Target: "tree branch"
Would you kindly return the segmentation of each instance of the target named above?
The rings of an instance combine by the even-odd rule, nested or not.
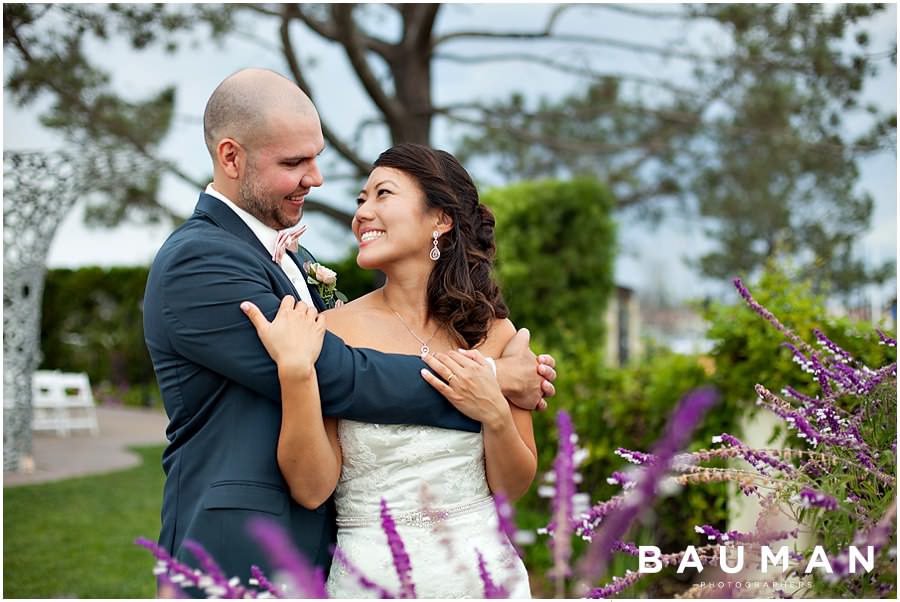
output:
[[[337,4],[332,6],[335,23],[339,32],[337,41],[341,43],[355,72],[372,100],[385,116],[389,123],[399,121],[402,117],[402,112],[396,101],[390,98],[383,89],[369,67],[359,42],[360,35],[353,21],[352,15],[353,7],[345,4]]]
[[[402,45],[410,50],[426,53],[430,51],[431,36],[436,18],[441,6],[438,2],[430,4],[404,4],[402,12],[406,25],[403,44]]]
[[[590,8],[603,9],[609,10],[629,15],[654,19],[686,19],[692,17],[688,12],[671,12],[657,9],[651,10],[646,10],[635,7],[638,5],[611,4],[603,3],[601,4],[591,5]]]
[[[306,210],[313,212],[319,212],[332,219],[349,229],[351,225],[353,214],[333,207],[323,202],[307,198],[304,204]]]
[[[432,50],[441,44],[451,40],[464,39],[490,39],[504,41],[525,40],[573,43],[612,47],[642,53],[654,54],[667,58],[674,58],[698,62],[715,62],[717,58],[655,46],[610,38],[570,34],[553,34],[549,32],[496,32],[471,30],[454,32],[435,38],[432,42]]]
[[[343,44],[341,27],[333,17],[331,21],[322,21],[309,14],[301,5],[294,4],[289,6],[298,18],[308,27],[322,37],[330,41]],[[377,53],[385,59],[391,54],[391,45],[357,30],[355,35],[362,46]],[[347,10],[352,14],[353,6],[348,4]],[[335,16],[335,10],[332,6],[332,15]]]
[[[282,47],[282,51],[294,80],[314,102],[314,96],[310,87],[303,74],[290,37],[290,24],[292,16],[296,16],[297,12],[295,5],[284,5],[282,13],[282,18],[279,31]],[[341,139],[329,126],[320,114],[320,121],[324,137],[335,150],[356,168],[360,175],[367,174],[371,165],[358,156],[355,151],[346,144]]]
[[[538,64],[562,72],[598,80],[609,78],[632,81],[636,83],[649,84],[683,96],[693,96],[697,90],[679,87],[671,83],[656,79],[629,74],[600,73],[585,67],[580,67],[557,61],[544,56],[522,52],[517,53],[505,53],[465,56],[443,53],[435,53],[432,58],[467,64],[474,64],[486,62],[518,61]]]

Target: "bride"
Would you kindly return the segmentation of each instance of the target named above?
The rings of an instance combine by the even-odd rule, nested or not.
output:
[[[381,522],[382,500],[389,509],[408,555],[416,597],[487,597],[478,569],[482,560],[494,583],[505,588],[510,597],[531,597],[526,570],[509,541],[498,529],[498,519],[491,492],[515,500],[527,491],[535,475],[537,460],[530,413],[506,402],[493,375],[490,357],[499,355],[516,331],[491,271],[495,252],[493,215],[479,200],[476,188],[467,172],[452,155],[420,145],[402,144],[381,153],[358,199],[352,229],[359,245],[357,262],[362,268],[383,270],[387,277],[384,287],[316,317],[315,310],[286,296],[272,324],[252,304],[247,313],[278,368],[282,391],[283,418],[277,451],[279,465],[294,498],[308,509],[318,508],[334,493],[338,524],[337,554],[327,581],[328,595],[340,598],[377,597],[379,593],[360,586],[358,573],[397,593],[402,587]],[[430,369],[421,376],[466,415],[482,423],[482,432],[472,433],[415,425],[382,425],[324,418],[321,413],[314,366],[326,326],[349,345],[393,353],[422,355]]]

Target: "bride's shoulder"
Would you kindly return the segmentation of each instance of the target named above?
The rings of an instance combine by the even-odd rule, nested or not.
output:
[[[516,329],[513,323],[507,318],[493,320],[489,327],[486,339],[477,348],[482,354],[493,357],[499,357],[502,351],[510,340],[516,333]]]
[[[323,312],[326,318],[328,329],[340,335],[340,330],[351,330],[359,326],[360,323],[371,319],[377,311],[377,307],[373,302],[373,293],[369,293],[358,298],[343,304],[339,307],[333,308]]]

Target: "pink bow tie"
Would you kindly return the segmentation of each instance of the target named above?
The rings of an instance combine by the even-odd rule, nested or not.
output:
[[[297,252],[299,248],[299,239],[307,229],[307,225],[299,225],[278,232],[278,234],[272,256],[273,262],[280,263],[286,251],[289,250],[293,252]]]

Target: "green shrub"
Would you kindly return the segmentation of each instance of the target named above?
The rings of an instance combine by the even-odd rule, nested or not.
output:
[[[598,350],[603,347],[606,305],[613,286],[613,263],[615,252],[615,226],[611,216],[614,203],[610,192],[595,180],[581,178],[570,181],[552,181],[528,182],[490,190],[482,195],[482,200],[494,213],[496,219],[497,275],[516,326],[529,328],[535,339],[568,355],[577,344]]]

